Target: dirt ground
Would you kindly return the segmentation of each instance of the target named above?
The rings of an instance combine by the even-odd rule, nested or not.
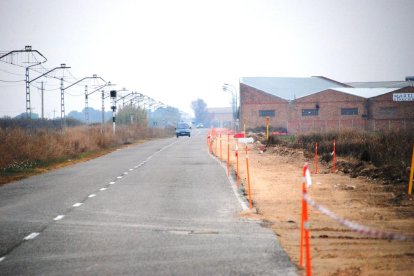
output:
[[[266,227],[271,227],[294,264],[299,266],[299,246],[300,238],[302,167],[305,162],[309,162],[313,184],[308,191],[310,196],[319,204],[324,206],[343,218],[379,230],[384,231],[410,234],[414,234],[414,209],[413,198],[405,194],[407,190],[407,185],[392,186],[357,177],[353,178],[340,172],[332,173],[332,168],[318,164],[319,174],[314,174],[314,160],[307,160],[302,152],[276,146],[261,153],[257,146],[250,144],[248,153],[252,200],[258,214],[241,214],[249,217],[262,219]],[[386,240],[368,237],[354,232],[309,206],[312,268],[313,275],[414,275],[414,241]],[[239,145],[239,174],[243,185],[247,185],[246,163],[244,145]],[[236,171],[235,143],[232,142],[230,158],[232,167]],[[227,159],[227,141],[223,138],[222,147],[222,158],[225,163]],[[220,147],[218,142],[212,144],[212,149],[220,158]],[[304,270],[300,268],[301,274],[305,274]]]

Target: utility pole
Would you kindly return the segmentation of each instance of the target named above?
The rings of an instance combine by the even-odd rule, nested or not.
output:
[[[61,114],[62,128],[66,127],[65,126],[65,111],[64,100],[64,96],[65,90],[87,79],[100,79],[105,82],[105,81],[103,78],[99,77],[95,74],[91,77],[85,77],[77,81],[66,87],[64,87],[63,80],[63,78],[61,78],[61,88],[60,86],[61,94]]]
[[[65,113],[64,96],[64,80],[62,76],[61,81],[61,112],[61,125],[62,131],[65,127]]]
[[[88,126],[89,125],[89,121],[88,106],[88,87],[89,86],[85,85],[85,122]]]
[[[14,50],[0,56],[0,60],[8,56],[10,56],[11,60],[10,64],[13,64],[13,56],[14,54],[25,53],[30,53],[34,54],[35,53],[39,55],[43,60],[39,61],[35,58],[35,62],[30,62],[29,55],[27,55],[28,59],[27,63],[33,63],[33,64],[26,67],[25,68],[25,79],[26,101],[26,114],[28,118],[31,118],[31,106],[30,93],[30,89],[29,72],[29,68],[43,63],[47,61],[47,60],[40,52],[36,50],[32,50],[32,47],[28,45],[27,47],[26,45],[24,50]]]
[[[101,134],[103,134],[104,128],[105,112],[104,100],[105,98],[104,90],[100,91],[103,93],[101,95],[102,99],[102,111],[101,126]]]
[[[44,120],[44,83],[42,80],[41,85],[41,119]]]

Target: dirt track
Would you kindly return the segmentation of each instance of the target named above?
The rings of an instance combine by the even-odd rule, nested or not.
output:
[[[367,237],[353,232],[314,209],[310,207],[309,211],[310,221],[312,269],[314,275],[414,275],[414,241],[391,241]],[[265,153],[261,153],[254,145],[249,145],[249,160],[252,198],[259,215],[246,215],[254,217],[258,216],[275,232],[294,264],[299,265],[299,243],[300,237],[302,165],[307,161],[302,152],[289,150],[281,147],[277,148],[269,148]],[[338,215],[355,222],[378,230],[402,233],[414,233],[414,206],[412,197],[401,197],[386,186],[359,178],[354,178],[338,173],[331,173],[329,169],[319,164],[319,174],[312,174],[313,184],[309,191],[310,196],[318,203],[324,205]],[[242,183],[246,184],[246,169],[245,154],[243,150],[239,150],[239,166]],[[233,168],[237,167],[234,153],[235,145],[231,146],[231,161]],[[226,161],[227,155],[227,143],[223,138],[222,156]],[[220,157],[220,147],[213,144],[212,148]],[[314,171],[313,164],[310,162],[310,170]],[[407,190],[405,186],[399,189]]]

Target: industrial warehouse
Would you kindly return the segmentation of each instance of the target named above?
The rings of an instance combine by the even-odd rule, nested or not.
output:
[[[403,81],[381,82],[343,83],[321,76],[305,78],[265,77],[246,77],[240,79],[240,109],[239,120],[249,128],[255,128],[267,125],[265,120],[269,120],[269,125],[274,129],[279,129],[290,133],[319,132],[339,130],[393,131],[398,130],[414,131],[414,96],[413,77],[408,77]]]

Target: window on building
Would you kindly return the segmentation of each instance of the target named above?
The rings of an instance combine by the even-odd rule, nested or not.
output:
[[[319,114],[319,109],[302,109],[302,116],[318,116]]]
[[[379,112],[382,115],[393,116],[397,115],[397,108],[395,107],[380,107]]]
[[[276,111],[274,110],[259,110],[259,116],[262,117],[275,117],[276,115]]]
[[[358,108],[341,108],[341,115],[358,115]]]

